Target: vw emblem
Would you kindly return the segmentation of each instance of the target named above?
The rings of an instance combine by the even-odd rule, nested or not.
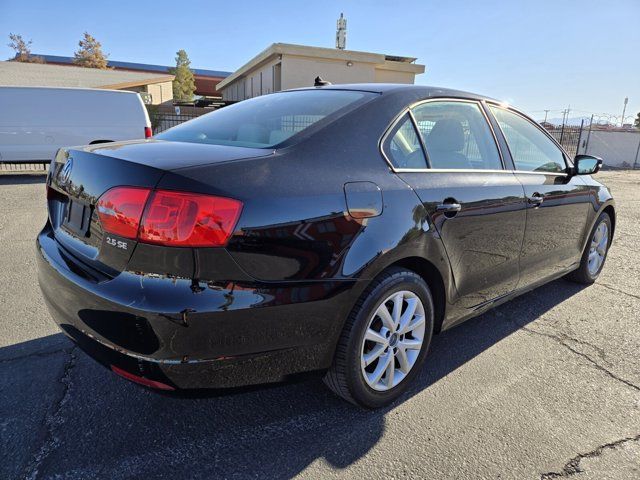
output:
[[[61,183],[68,183],[69,179],[70,179],[71,173],[73,166],[73,160],[70,156],[60,172],[59,176]]]

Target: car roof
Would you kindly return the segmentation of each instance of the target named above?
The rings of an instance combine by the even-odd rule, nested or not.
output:
[[[357,84],[340,84],[311,87],[296,89],[294,90],[312,90],[316,89],[321,90],[327,89],[330,90],[341,90],[364,91],[382,94],[395,93],[413,93],[425,97],[441,97],[462,98],[480,100],[487,100],[500,101],[489,97],[469,92],[433,86],[427,86],[408,84],[378,83],[359,83]]]

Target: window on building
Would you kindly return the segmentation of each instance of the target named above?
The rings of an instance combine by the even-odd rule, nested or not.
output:
[[[273,77],[273,90],[274,92],[282,90],[281,89],[281,64],[279,63],[272,67],[273,69],[272,73]]]

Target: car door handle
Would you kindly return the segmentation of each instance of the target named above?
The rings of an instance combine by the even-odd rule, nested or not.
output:
[[[461,204],[457,203],[444,203],[436,206],[436,211],[440,212],[449,213],[459,212],[462,208]]]
[[[537,192],[526,198],[527,199],[528,203],[534,205],[540,205],[544,200],[544,196]]]

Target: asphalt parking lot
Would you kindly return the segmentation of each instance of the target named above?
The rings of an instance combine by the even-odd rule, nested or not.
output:
[[[59,334],[42,301],[36,281],[34,239],[45,220],[43,175],[0,175],[0,478],[173,478],[395,478],[634,479],[640,478],[640,181],[640,171],[598,173],[598,178],[612,187],[618,206],[617,234],[603,273],[596,285],[585,288],[560,279],[436,337],[427,364],[415,387],[393,407],[378,411],[362,411],[335,398],[316,378],[286,385],[185,398],[158,395],[120,379],[92,361]]]

